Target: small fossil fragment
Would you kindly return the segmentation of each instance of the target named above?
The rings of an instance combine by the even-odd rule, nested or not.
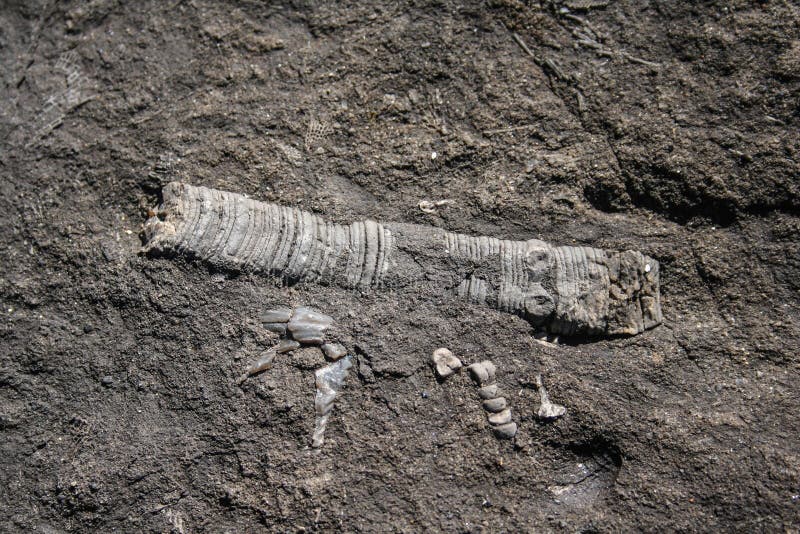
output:
[[[488,399],[483,401],[483,406],[486,411],[494,413],[500,412],[507,408],[507,400],[503,397],[496,397],[498,398]]]
[[[432,362],[435,368],[436,374],[441,378],[446,378],[453,374],[462,367],[462,363],[460,359],[455,356],[448,348],[437,348],[432,354]]]
[[[502,396],[502,393],[499,388],[495,383],[491,385],[483,386],[479,391],[479,395],[482,400],[491,399]]]
[[[320,347],[323,352],[327,358],[333,361],[337,361],[347,354],[347,349],[342,345],[338,343],[325,343]]]
[[[492,425],[496,426],[506,424],[512,421],[511,411],[508,407],[499,412],[490,414],[487,417],[488,422]]]
[[[271,368],[276,354],[275,348],[271,348],[264,352],[260,358],[246,369],[245,373],[241,375],[237,383],[241,385],[247,378]]]
[[[517,430],[517,425],[513,422],[504,424],[493,427],[493,431],[496,437],[503,439],[509,439],[513,438],[516,434]]]
[[[292,309],[285,307],[278,307],[280,308],[269,309],[262,313],[261,318],[262,322],[267,323],[288,323],[292,315]]]
[[[566,409],[564,406],[557,404],[551,402],[542,381],[541,375],[537,375],[536,380],[536,385],[540,395],[541,403],[537,413],[538,417],[545,420],[549,420],[561,417],[566,413]]]
[[[427,283],[426,290],[453,290],[458,297],[517,315],[555,335],[634,335],[661,324],[658,262],[636,251],[619,252],[580,246],[555,246],[539,240],[516,241],[452,233],[439,228],[411,224],[359,221],[346,225],[333,224],[312,213],[249,199],[243,195],[173,182],[163,188],[163,202],[144,225],[147,253],[189,255],[221,268],[278,276],[289,284],[302,281],[366,290],[383,287],[396,289]],[[284,316],[277,315],[264,322],[280,325]]]
[[[294,340],[287,339],[283,339],[278,344],[275,349],[277,353],[285,353],[290,352],[300,347],[300,343]]]
[[[494,381],[496,369],[495,365],[490,361],[486,360],[481,362],[471,364],[467,368],[471,376],[478,386],[490,383]]]
[[[287,327],[292,337],[297,341],[303,344],[314,344],[318,345],[323,343],[325,330],[333,323],[333,319],[329,316],[305,307],[300,307],[295,310],[290,319]]]
[[[269,331],[277,333],[281,335],[285,335],[287,331],[287,323],[264,323],[264,327]]]
[[[324,435],[328,421],[335,399],[345,380],[352,365],[350,356],[346,356],[336,362],[316,371],[316,386],[315,409],[316,415],[314,432],[312,438],[312,447],[317,448],[321,447],[324,442]]]
[[[333,323],[334,318],[307,307],[300,307],[293,309],[282,307],[265,311],[261,317],[266,328],[280,332],[283,337],[276,346],[271,348],[257,361],[248,368],[238,381],[240,385],[250,376],[270,368],[276,355],[280,353],[289,353],[305,345],[318,345],[321,351],[301,352],[299,358],[294,358],[295,364],[303,368],[313,368],[317,365],[315,357],[323,362],[320,352],[335,362],[315,371],[316,381],[315,410],[315,427],[311,444],[316,448],[321,447],[324,441],[324,434],[335,399],[346,378],[352,363],[347,350],[341,343],[325,343],[325,332]]]

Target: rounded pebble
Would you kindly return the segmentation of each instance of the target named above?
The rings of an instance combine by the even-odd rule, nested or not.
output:
[[[479,395],[481,399],[492,399],[497,397],[502,396],[502,392],[496,384],[491,384],[493,385],[483,386],[479,391]]]
[[[499,397],[497,398],[484,400],[482,404],[484,409],[489,412],[495,413],[500,412],[507,407],[507,400],[503,397]]]
[[[496,437],[502,439],[510,439],[514,437],[517,432],[517,426],[515,422],[512,422],[493,427],[493,431]]]
[[[503,425],[511,422],[512,419],[511,410],[507,408],[497,413],[490,414],[486,417],[489,423],[495,426]]]
[[[102,377],[100,381],[102,385],[107,387],[112,385],[113,383],[113,378],[109,375],[107,375]]]

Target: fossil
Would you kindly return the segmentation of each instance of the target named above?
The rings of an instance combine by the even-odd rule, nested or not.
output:
[[[512,411],[503,395],[503,391],[495,383],[496,367],[494,363],[489,360],[483,360],[472,364],[466,367],[476,385],[480,387],[479,396],[482,400],[482,406],[495,436],[500,439],[511,439],[516,435],[517,429],[516,423],[512,421]],[[438,377],[444,378],[462,369],[462,363],[449,349],[441,348],[433,352],[432,359],[434,369]]]
[[[538,328],[560,335],[634,335],[661,323],[658,261],[633,250],[618,252],[580,246],[555,246],[539,240],[515,241],[483,236],[469,236],[434,227],[402,223],[382,223],[369,220],[337,225],[307,211],[257,201],[239,194],[174,182],[163,187],[163,202],[145,223],[146,253],[170,255],[181,254],[201,259],[216,267],[275,275],[288,283],[307,282],[332,285],[364,291],[378,288],[399,289],[427,283],[429,290],[450,291],[467,300],[521,316]],[[287,323],[277,320],[270,322],[275,330],[285,334]]]
[[[321,447],[324,441],[324,435],[334,401],[345,380],[352,365],[351,359],[349,355],[337,361],[316,371],[316,386],[315,409],[316,414],[315,423],[315,429],[312,438],[312,446],[316,448]]]
[[[308,307],[293,308],[281,307],[265,311],[261,316],[262,321],[268,330],[279,333],[283,336],[275,347],[270,348],[255,362],[248,367],[238,381],[239,385],[243,384],[248,378],[272,368],[276,354],[288,354],[303,346],[319,346],[319,350],[328,358],[336,361],[315,371],[316,382],[315,409],[315,426],[312,438],[312,447],[318,448],[323,445],[325,432],[334,402],[348,375],[348,371],[353,365],[347,350],[341,343],[325,343],[325,333],[333,323],[333,318]]]
[[[558,418],[562,416],[566,413],[566,408],[560,404],[552,403],[549,398],[546,388],[544,387],[541,375],[536,375],[536,386],[539,392],[541,403],[536,415],[541,419],[546,420],[550,420]]]
[[[453,355],[453,354],[448,348],[438,348],[432,353],[431,362],[435,369],[437,375],[440,379],[444,379],[450,376],[460,369],[463,365],[460,359]]]

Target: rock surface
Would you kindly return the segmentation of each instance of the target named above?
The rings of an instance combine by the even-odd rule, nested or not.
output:
[[[150,532],[385,531],[627,532],[638,531],[792,532],[798,525],[800,374],[800,125],[797,2],[649,2],[618,0],[575,12],[578,2],[497,1],[402,5],[395,2],[33,1],[4,2],[0,12],[0,305],[0,454],[3,458],[0,522],[8,532]],[[645,253],[659,262],[664,325],[632,338],[570,340],[553,347],[531,342],[529,322],[464,298],[489,293],[472,279],[482,266],[468,259],[453,263],[467,284],[449,286],[420,268],[418,277],[454,296],[420,289],[384,293],[283,281],[212,267],[201,258],[140,256],[142,226],[166,184],[176,179],[312,212],[327,221],[387,220],[431,226],[455,233]],[[313,370],[326,364],[319,350],[295,351],[241,389],[235,379],[276,338],[262,326],[261,311],[288,304],[307,304],[337,318],[336,328],[354,339],[353,368],[326,430],[326,447],[311,451]],[[468,376],[451,377],[441,388],[426,359],[442,344],[469,363],[486,358],[496,363],[519,427],[512,443],[494,438]],[[547,378],[554,400],[569,406],[569,415],[546,424],[536,421],[539,398],[532,381],[538,372]],[[550,303],[534,294],[523,306],[545,311]],[[420,200],[451,201],[426,214]]]

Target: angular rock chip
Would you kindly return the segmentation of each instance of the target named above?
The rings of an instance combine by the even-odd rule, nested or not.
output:
[[[517,426],[515,422],[512,422],[493,427],[493,431],[496,437],[502,439],[510,439],[514,437],[517,432]]]
[[[336,343],[332,344],[327,342],[320,347],[323,352],[327,358],[331,360],[336,361],[343,357],[347,354],[347,349],[343,345]]]
[[[512,419],[511,410],[507,408],[497,413],[489,414],[487,417],[488,422],[492,425],[497,426],[506,424],[511,422]]]
[[[484,400],[482,404],[484,409],[489,412],[495,413],[500,412],[507,407],[507,400],[503,397],[499,397],[497,398]]]
[[[294,339],[303,344],[307,344],[318,345],[323,343],[325,330],[333,323],[333,318],[329,316],[306,307],[298,307],[294,312],[288,324],[288,329]]]

